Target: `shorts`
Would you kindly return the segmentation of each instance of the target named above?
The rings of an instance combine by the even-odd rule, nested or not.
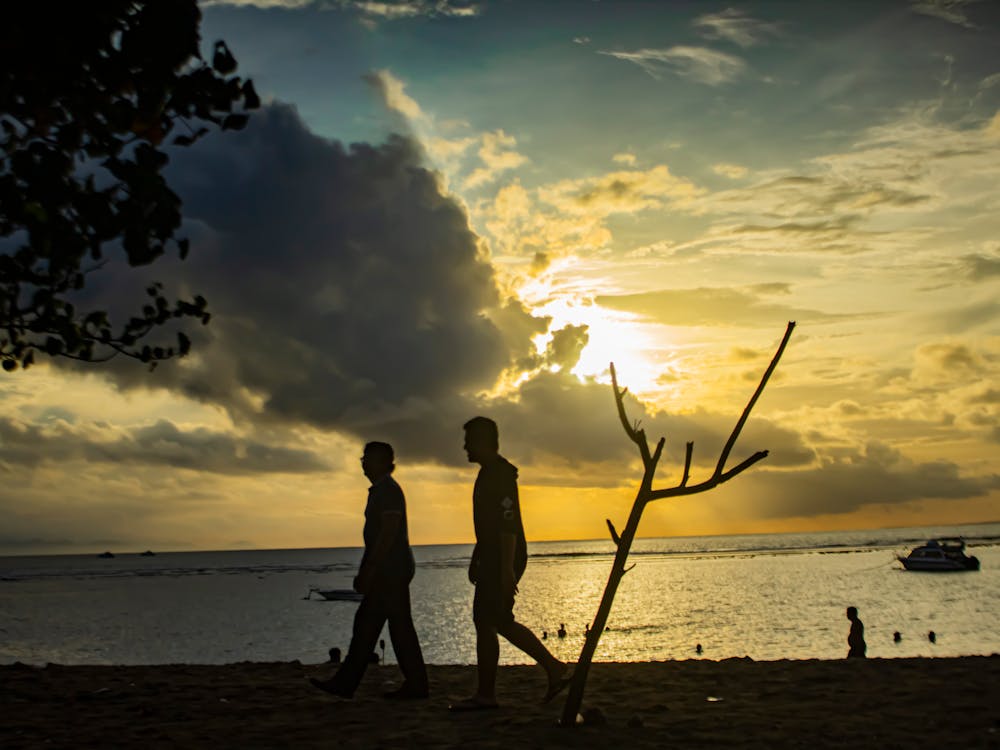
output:
[[[514,622],[513,608],[514,604],[514,598],[513,593],[506,597],[502,594],[499,580],[481,580],[476,584],[473,606],[473,621],[478,625],[485,625],[499,628]]]

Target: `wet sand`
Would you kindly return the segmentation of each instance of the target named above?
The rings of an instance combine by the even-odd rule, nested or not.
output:
[[[459,714],[447,711],[449,699],[470,693],[475,679],[474,666],[430,666],[431,699],[398,703],[385,701],[380,694],[399,683],[396,666],[371,666],[354,701],[339,701],[308,685],[309,676],[328,677],[330,666],[292,663],[243,663],[219,666],[189,665],[91,667],[5,665],[0,671],[0,748],[148,747],[161,748],[331,748],[415,747],[470,748],[721,748],[879,748],[948,747],[1000,749],[1000,655],[946,659],[918,659],[754,662],[748,659],[594,664],[583,703],[597,721],[570,728],[557,727],[564,695],[546,707],[537,704],[545,689],[542,670],[525,666],[501,667],[498,683],[499,710]]]

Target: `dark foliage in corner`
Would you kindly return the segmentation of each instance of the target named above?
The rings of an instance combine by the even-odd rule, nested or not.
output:
[[[160,283],[146,284],[147,303],[117,321],[104,309],[81,309],[88,276],[102,268],[114,253],[122,253],[130,266],[145,266],[170,250],[186,257],[189,241],[176,235],[182,222],[181,202],[161,174],[168,161],[167,146],[189,146],[213,129],[240,130],[260,102],[251,81],[234,76],[237,64],[224,42],[215,42],[211,62],[200,54],[200,12],[196,0],[107,0],[69,3],[35,0],[5,3],[0,11],[0,361],[6,371],[29,366],[37,353],[98,362],[120,353],[154,366],[158,361],[186,354],[191,342],[180,329],[172,332],[169,346],[146,343],[148,335],[175,319],[194,318],[205,324],[209,318],[206,299],[171,300]]]

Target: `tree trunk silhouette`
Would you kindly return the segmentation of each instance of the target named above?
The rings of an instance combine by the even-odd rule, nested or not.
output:
[[[574,726],[581,707],[588,673],[601,636],[606,626],[616,592],[623,577],[632,568],[625,565],[645,506],[653,500],[695,494],[709,490],[731,479],[767,456],[769,451],[758,451],[730,470],[725,470],[726,461],[751,411],[777,365],[795,326],[795,321],[790,321],[780,344],[761,380],[723,448],[712,476],[703,482],[688,487],[688,482],[693,450],[693,442],[686,443],[686,455],[682,477],[678,485],[671,488],[653,489],[654,474],[664,446],[664,438],[660,438],[651,454],[644,430],[640,429],[638,422],[630,424],[625,412],[624,399],[627,389],[619,389],[613,362],[611,366],[612,383],[617,409],[623,428],[630,439],[637,444],[643,463],[644,473],[626,525],[619,536],[611,520],[606,520],[617,550],[610,574],[596,615],[586,638],[571,681],[561,717],[561,725]]]

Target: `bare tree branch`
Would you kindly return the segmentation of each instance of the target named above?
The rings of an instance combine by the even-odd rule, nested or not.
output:
[[[795,322],[789,322],[784,336],[771,362],[723,448],[714,472],[707,480],[688,487],[693,451],[693,442],[687,442],[684,468],[679,484],[675,487],[654,490],[652,486],[657,465],[662,454],[665,441],[661,436],[651,456],[645,432],[639,428],[639,423],[630,424],[625,411],[624,400],[627,389],[619,389],[614,363],[610,367],[614,397],[620,421],[629,439],[636,443],[643,461],[643,476],[627,522],[620,536],[609,518],[607,524],[617,549],[608,580],[592,626],[588,632],[570,684],[560,721],[563,726],[574,726],[581,706],[588,673],[602,633],[606,626],[617,589],[624,575],[636,566],[626,566],[627,558],[644,510],[648,503],[658,499],[696,494],[709,490],[736,476],[768,456],[768,451],[758,451],[732,469],[725,471],[725,464],[745,423],[775,368],[795,327]]]
[[[784,335],[778,348],[753,395],[750,399],[721,453],[714,474],[719,475],[724,469],[726,461],[752,409],[765,387],[780,358],[795,327],[795,321],[789,321]]]
[[[693,453],[693,442],[686,442],[686,449],[685,462],[681,480],[679,484],[682,487],[686,485],[690,474],[690,469]]]

